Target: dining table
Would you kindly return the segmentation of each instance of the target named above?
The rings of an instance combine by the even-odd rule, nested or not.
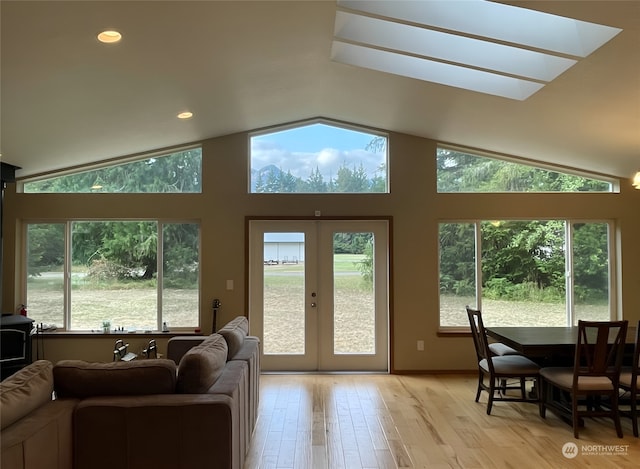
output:
[[[492,327],[486,326],[485,329],[488,336],[497,341],[506,344],[543,367],[556,366],[573,366],[575,359],[575,350],[578,334],[578,326],[556,327],[535,326],[531,327]],[[571,406],[565,393],[554,392],[546,397],[547,407],[568,424],[572,426],[571,411]],[[628,327],[625,342],[623,364],[630,364],[632,359],[635,345],[636,327]],[[530,392],[530,396],[534,396],[539,392],[534,385]],[[613,343],[616,334],[612,333],[609,338],[609,342]],[[580,418],[580,425],[585,424]]]
[[[573,364],[578,333],[578,326],[556,327],[535,326],[531,327],[505,327],[501,326],[495,327],[486,326],[485,328],[488,336],[497,341],[509,346],[542,366],[572,366]],[[635,343],[636,327],[628,327],[625,343],[625,358],[631,358]],[[613,333],[609,341],[615,340]]]

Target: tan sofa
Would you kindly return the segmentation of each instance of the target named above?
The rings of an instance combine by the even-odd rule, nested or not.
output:
[[[38,405],[22,406],[16,397],[6,400],[12,409],[16,405],[25,408],[22,412],[10,411],[5,423],[5,381],[2,388],[2,467],[15,468],[135,469],[145,467],[180,469],[212,468],[239,469],[243,467],[257,415],[259,380],[259,340],[247,336],[247,318],[239,317],[223,328],[222,333],[203,337],[174,338],[167,354],[174,359],[155,359],[108,363],[92,363],[74,360],[59,361],[53,368],[49,362],[33,364],[16,374],[12,388],[21,389],[20,373],[45,374],[37,383],[44,388],[39,393]],[[48,427],[55,416],[57,430],[40,435],[39,427]],[[55,466],[51,461],[54,453],[60,462]],[[51,392],[55,389],[57,399],[51,401]],[[47,439],[47,446],[39,444],[41,439]]]
[[[54,388],[53,367],[50,361],[40,360],[31,364],[0,382],[0,467],[10,469],[68,469],[73,467],[72,421],[73,411],[79,401],[75,399],[51,399]]]
[[[253,430],[257,421],[259,400],[260,356],[260,342],[258,337],[248,335],[248,319],[243,316],[238,316],[216,332],[223,336],[228,346],[228,360],[246,363],[248,370],[248,378],[246,390],[243,397],[244,404],[241,408],[242,416],[244,423],[244,435],[240,441],[247,452]],[[193,348],[197,346],[206,339],[202,337],[186,336],[179,336],[169,339],[167,349],[167,358],[172,360],[176,363],[181,363],[182,358]]]

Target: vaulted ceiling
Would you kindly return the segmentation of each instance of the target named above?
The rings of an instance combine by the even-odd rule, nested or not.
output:
[[[234,133],[317,117],[334,119],[625,178],[640,170],[640,1],[526,1],[505,3],[623,29],[618,35],[525,100],[514,100],[340,63],[331,59],[336,13],[341,8],[333,1],[11,1],[1,1],[1,161],[22,167],[17,174],[22,177]],[[96,34],[105,29],[118,29],[124,37],[119,44],[105,45],[96,41]],[[181,122],[175,115],[188,108],[195,117]],[[456,2],[464,9],[465,1]]]

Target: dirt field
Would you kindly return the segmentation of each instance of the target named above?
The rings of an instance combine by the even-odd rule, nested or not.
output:
[[[339,353],[374,353],[374,331],[373,298],[371,293],[351,291],[349,295],[341,295],[336,299],[335,312],[335,319],[334,350]],[[263,346],[266,353],[274,354],[285,353],[304,353],[304,325],[303,304],[287,304],[282,290],[272,289],[265,292],[265,305]]]
[[[157,293],[155,289],[136,289],[132,290],[77,290],[72,293],[74,315],[72,329],[100,330],[104,320],[109,320],[113,327],[157,330],[156,313]],[[302,299],[302,283],[295,285],[287,281],[268,286],[265,290],[264,348],[267,353],[302,353],[304,345],[304,322]],[[363,353],[372,352],[374,348],[374,336],[373,299],[370,291],[356,289],[342,289],[336,300],[334,347],[340,353]],[[519,326],[534,326],[539,325],[562,326],[566,324],[564,304],[557,304],[484,300],[483,313],[486,325]],[[198,300],[194,290],[165,290],[163,297],[164,319],[170,327],[190,327],[197,322]],[[62,324],[62,293],[40,290],[28,301],[29,316],[45,324]],[[444,326],[467,326],[468,322],[464,308],[465,304],[473,304],[473,298],[453,297],[446,296],[441,299],[443,312],[440,324]],[[606,319],[607,309],[603,306],[579,306],[580,319]],[[132,310],[136,319],[135,324],[131,324]],[[428,312],[423,314],[438,314],[438,311]],[[293,303],[289,298],[300,298]]]
[[[157,291],[149,289],[136,289],[132,290],[80,290],[72,292],[73,330],[97,330],[102,328],[102,322],[106,320],[111,322],[112,328],[121,327],[142,330],[157,329],[156,319]],[[163,297],[164,320],[172,327],[191,326],[197,322],[198,312],[198,299],[196,290],[165,290]],[[62,325],[63,321],[62,293],[47,291],[39,291],[29,299],[28,314],[39,323]],[[132,316],[136,318],[134,324],[131,320]]]

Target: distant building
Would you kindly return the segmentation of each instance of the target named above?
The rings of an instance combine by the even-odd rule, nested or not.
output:
[[[284,232],[280,233],[264,233],[264,264],[273,263],[293,263],[304,262],[304,233],[292,232]]]

